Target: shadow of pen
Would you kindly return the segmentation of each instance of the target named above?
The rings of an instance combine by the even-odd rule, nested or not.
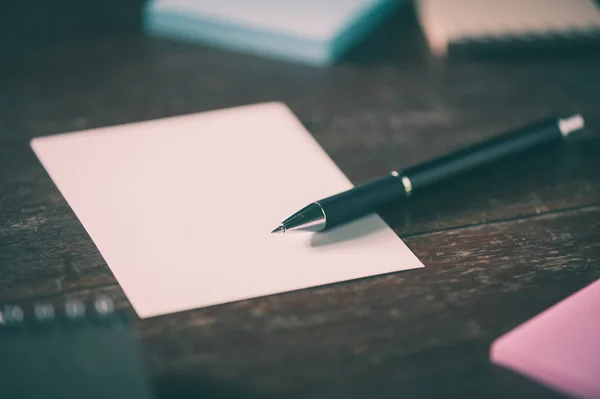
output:
[[[362,239],[376,232],[388,227],[388,225],[375,215],[370,215],[349,223],[321,232],[315,232],[312,236],[310,242],[310,247],[321,247],[334,245]]]

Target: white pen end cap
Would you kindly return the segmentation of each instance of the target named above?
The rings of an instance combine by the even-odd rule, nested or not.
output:
[[[559,119],[558,126],[559,124],[559,129],[564,137],[566,137],[571,133],[575,131],[579,130],[583,128],[585,123],[583,117],[578,114],[564,119]]]

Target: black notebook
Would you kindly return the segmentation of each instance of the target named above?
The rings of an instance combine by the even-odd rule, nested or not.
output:
[[[74,398],[149,399],[154,397],[144,365],[141,349],[130,323],[127,314],[115,310],[109,298],[99,298],[87,304],[77,300],[64,301],[59,307],[41,302],[28,307],[16,305],[7,305],[0,307],[0,398],[15,399]]]

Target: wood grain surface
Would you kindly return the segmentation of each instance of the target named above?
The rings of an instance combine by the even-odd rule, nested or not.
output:
[[[88,298],[103,292],[112,296],[121,308],[131,308],[103,258],[29,148],[31,137],[183,114],[264,101],[285,101],[354,183],[423,161],[541,117],[580,111],[586,118],[587,130],[566,145],[549,147],[479,170],[416,198],[409,206],[383,209],[382,216],[423,262],[426,268],[135,321],[160,397],[326,398],[469,397],[554,398],[560,395],[517,375],[489,364],[489,345],[495,338],[600,277],[600,118],[598,111],[600,56],[588,53],[563,58],[557,54],[509,59],[459,59],[442,62],[428,56],[410,9],[401,9],[389,22],[336,65],[329,68],[317,68],[134,35],[70,41],[49,47],[36,47],[0,64],[0,303],[28,303],[42,299],[53,300],[69,296]]]

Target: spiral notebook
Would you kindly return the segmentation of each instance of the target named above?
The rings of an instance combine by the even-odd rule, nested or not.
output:
[[[59,304],[39,303],[29,306],[11,304],[0,307],[0,398],[15,399],[83,399],[109,398],[114,399],[148,399],[156,398],[144,368],[142,352],[129,321],[128,314],[116,311],[110,298],[98,298],[89,304],[76,300],[68,300]]]
[[[563,47],[584,44],[600,45],[600,9],[597,2],[590,0],[477,0],[418,0],[417,5],[417,15],[425,37],[433,54],[442,57],[458,53],[472,53],[483,50],[508,50],[520,48],[524,49]]]

